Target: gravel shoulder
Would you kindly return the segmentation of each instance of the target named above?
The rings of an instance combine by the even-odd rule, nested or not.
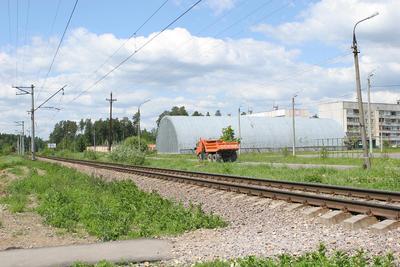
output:
[[[392,251],[396,257],[400,257],[400,229],[393,230],[382,234],[374,233],[368,229],[356,230],[346,229],[339,224],[331,226],[322,225],[314,218],[308,218],[301,214],[301,210],[291,211],[285,211],[281,206],[275,209],[271,208],[266,199],[250,197],[233,193],[223,193],[219,191],[178,183],[162,181],[158,179],[143,177],[130,174],[121,173],[68,163],[62,163],[63,165],[75,168],[86,173],[101,176],[105,179],[132,179],[142,190],[158,192],[161,196],[182,202],[187,205],[191,203],[200,204],[206,212],[218,214],[229,222],[229,226],[224,228],[208,230],[203,229],[185,233],[180,236],[163,238],[172,241],[174,259],[166,264],[179,265],[187,265],[193,262],[211,260],[217,258],[235,258],[249,255],[272,256],[283,253],[300,254],[316,249],[320,243],[324,243],[328,249],[338,249],[353,252],[362,249],[369,252],[373,255],[384,254]]]

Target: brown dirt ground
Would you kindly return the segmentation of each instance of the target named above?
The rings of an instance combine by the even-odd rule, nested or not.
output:
[[[78,233],[69,233],[64,231],[44,224],[41,216],[34,212],[13,213],[8,210],[6,205],[0,205],[0,250],[19,248],[26,248],[52,246],[80,244],[99,242],[95,237],[92,237],[83,231]],[[16,175],[11,173],[6,170],[0,170],[0,197],[5,195],[5,188],[10,181],[14,179],[19,179]],[[28,208],[34,208],[36,203],[35,199],[32,195]],[[38,170],[39,174],[44,174],[44,171]]]

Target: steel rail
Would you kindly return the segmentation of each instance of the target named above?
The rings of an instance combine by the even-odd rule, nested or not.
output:
[[[339,209],[348,212],[367,214],[373,216],[400,220],[400,206],[381,204],[365,201],[353,200],[323,196],[315,194],[296,192],[273,188],[261,187],[257,185],[239,183],[228,181],[216,180],[210,175],[211,179],[207,178],[194,177],[183,174],[160,172],[151,168],[135,168],[138,166],[132,166],[99,162],[61,158],[43,157],[52,160],[61,161],[89,166],[99,168],[151,177],[172,181],[182,182],[202,186],[228,191],[236,192],[251,195],[264,197],[296,203],[300,203],[313,206],[319,206],[334,209]]]
[[[116,166],[139,169],[146,170],[151,170],[173,174],[180,174],[202,178],[208,178],[212,177],[214,179],[224,181],[231,181],[237,183],[241,183],[269,187],[274,187],[280,189],[294,190],[308,192],[318,193],[323,194],[340,195],[348,197],[361,198],[369,200],[378,200],[388,202],[400,202],[400,192],[358,188],[323,184],[278,180],[259,178],[240,176],[190,171],[152,167],[136,166],[116,163],[100,162],[85,160],[79,160],[80,162],[95,163],[100,163],[104,165]],[[58,159],[71,160],[75,159],[71,159],[60,158]],[[50,159],[54,159],[56,158],[48,157]]]

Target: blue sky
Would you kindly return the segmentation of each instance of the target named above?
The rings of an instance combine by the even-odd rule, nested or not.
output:
[[[36,84],[39,93],[37,105],[58,88],[67,83],[66,94],[62,97],[57,97],[48,104],[63,108],[63,112],[40,111],[38,118],[38,134],[46,138],[55,123],[62,119],[98,118],[107,116],[107,108],[105,100],[111,89],[119,100],[115,105],[115,113],[117,117],[132,116],[137,104],[150,97],[152,101],[143,108],[143,126],[152,128],[159,113],[176,105],[185,105],[190,112],[197,111],[214,113],[218,108],[225,114],[234,113],[238,106],[250,107],[255,111],[264,111],[270,109],[273,103],[288,107],[292,93],[299,91],[298,106],[317,112],[318,103],[346,98],[354,99],[354,74],[351,50],[351,32],[354,22],[378,10],[381,14],[373,20],[364,23],[357,31],[361,51],[360,58],[363,84],[368,72],[375,70],[374,84],[399,84],[400,39],[392,33],[396,31],[398,1],[340,0],[300,1],[256,0],[205,0],[120,68],[75,101],[70,101],[80,92],[90,87],[101,75],[109,70],[190,6],[195,1],[183,0],[170,0],[137,34],[136,40],[132,40],[95,75],[91,75],[165,0],[133,1],[98,1],[80,0],[54,65],[43,89],[41,86],[75,0],[0,0],[0,112],[3,118],[0,131],[13,132],[12,124],[13,120],[28,120],[26,113],[14,111],[27,109],[28,99],[15,96],[11,85],[17,83]],[[398,87],[376,89],[372,96],[375,101],[393,102],[400,96]],[[51,26],[59,3],[59,7],[53,30]],[[27,28],[26,19],[28,2],[30,6]],[[18,9],[18,44],[17,40],[17,5]],[[18,64],[18,77],[14,76]]]

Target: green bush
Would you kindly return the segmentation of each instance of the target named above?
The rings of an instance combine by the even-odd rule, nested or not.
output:
[[[369,257],[361,250],[354,255],[350,255],[341,251],[335,251],[332,255],[328,255],[325,246],[321,245],[318,250],[304,254],[305,255],[295,256],[285,254],[272,258],[265,258],[250,256],[243,258],[231,260],[217,260],[210,262],[198,263],[193,266],[198,267],[257,267],[261,266],[270,267],[286,266],[295,267],[317,266],[326,267],[342,266],[351,267],[365,267],[369,266],[380,267],[394,267],[395,265],[393,254],[388,254],[384,256]]]
[[[14,149],[13,146],[8,144],[4,144],[1,149],[0,152],[1,155],[8,155],[12,153],[13,151],[14,153]]]
[[[115,162],[126,163],[136,165],[143,165],[145,161],[145,154],[129,146],[125,146],[124,144],[118,146],[114,149],[112,151],[109,155],[110,159]]]
[[[282,154],[284,157],[288,157],[289,155],[289,151],[287,147],[286,147],[282,149]]]
[[[91,160],[95,160],[98,159],[98,156],[95,151],[89,150],[85,150],[84,153],[84,158]]]
[[[128,147],[134,150],[139,150],[139,140],[137,136],[133,136],[126,138],[121,145]],[[148,142],[143,138],[141,138],[140,141],[140,151],[143,152],[147,152],[148,150]]]
[[[23,211],[28,203],[28,197],[34,195],[38,201],[38,206],[35,210],[43,217],[45,222],[53,226],[66,229],[73,232],[83,228],[90,234],[104,240],[109,240],[179,234],[189,230],[204,228],[213,228],[227,225],[220,217],[213,215],[206,215],[199,206],[192,205],[188,208],[167,199],[163,199],[157,193],[147,193],[139,190],[135,184],[129,180],[107,182],[99,178],[80,173],[75,170],[48,163],[23,161],[32,169],[29,176],[13,181],[7,188],[6,203],[12,204],[8,206],[16,211]],[[34,168],[45,170],[45,175],[38,175]]]
[[[324,159],[328,158],[328,152],[327,148],[323,147],[320,151],[320,157]]]

